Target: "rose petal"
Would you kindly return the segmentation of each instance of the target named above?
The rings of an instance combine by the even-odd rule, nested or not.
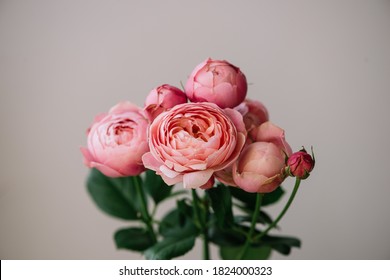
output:
[[[147,152],[149,153],[145,153],[142,157],[142,161],[145,167],[152,170],[157,171],[159,171],[162,164],[162,163],[153,156],[151,152]]]
[[[123,177],[124,175],[113,169],[107,166],[100,163],[95,162],[91,162],[90,165],[91,168],[95,168],[102,172],[105,175],[109,177],[113,177],[114,178],[119,177]]]
[[[183,175],[183,184],[184,188],[197,188],[207,183],[210,178],[213,174],[215,170],[209,169],[206,170],[193,172],[187,173]]]
[[[164,174],[161,174],[161,177],[167,185],[171,186],[172,185],[179,183],[183,181],[183,175],[178,175],[177,177],[173,178],[166,177]]]
[[[84,159],[84,164],[88,167],[90,167],[90,162],[93,161],[93,158],[91,154],[88,149],[84,147],[80,147],[80,151],[82,152]]]

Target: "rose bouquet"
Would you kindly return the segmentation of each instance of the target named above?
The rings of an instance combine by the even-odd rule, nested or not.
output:
[[[269,121],[268,111],[262,103],[246,98],[247,90],[246,78],[239,68],[226,61],[208,59],[193,70],[183,90],[173,86],[165,84],[153,89],[146,98],[144,107],[140,108],[129,102],[121,102],[104,114],[98,115],[87,132],[87,148],[81,148],[85,163],[91,170],[87,182],[88,192],[99,208],[108,214],[131,222],[131,227],[119,229],[114,235],[115,245],[119,248],[142,252],[146,259],[170,259],[183,255],[192,249],[198,237],[203,240],[203,259],[210,259],[210,242],[218,246],[221,259],[267,259],[273,250],[288,255],[293,247],[300,247],[300,240],[293,237],[270,235],[270,231],[275,228],[290,206],[302,180],[308,177],[314,166],[314,155],[309,155],[304,149],[294,153],[285,138],[284,130]],[[287,176],[295,176],[296,182],[286,205],[275,219],[265,212],[264,208],[278,202],[285,192],[281,184]],[[159,211],[161,203],[171,199],[176,199],[175,207],[163,214]]]

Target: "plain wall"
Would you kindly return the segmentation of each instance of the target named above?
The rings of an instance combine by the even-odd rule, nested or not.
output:
[[[304,182],[292,207],[280,224],[282,234],[301,237],[302,249],[293,249],[290,259],[390,259],[389,151],[390,135],[390,1],[120,1],[102,1],[0,0],[0,259],[122,259],[143,258],[139,254],[116,250],[112,237],[115,230],[129,224],[107,216],[98,210],[87,195],[84,181],[89,171],[83,164],[79,147],[86,144],[86,130],[96,114],[104,112],[121,100],[129,100],[140,106],[151,89],[166,82],[180,87],[194,67],[208,57],[227,60],[241,68],[250,83],[248,97],[262,101],[268,107],[272,121],[286,130],[286,137],[294,150],[313,145],[318,163],[310,178]],[[196,249],[183,258],[200,258],[200,243]],[[293,181],[287,180],[284,185],[291,192]],[[274,216],[281,208],[275,207],[272,211]],[[273,259],[286,258],[274,253]],[[214,247],[213,258],[218,257]]]

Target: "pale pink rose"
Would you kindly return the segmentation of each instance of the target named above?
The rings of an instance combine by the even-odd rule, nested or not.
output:
[[[237,162],[233,164],[233,178],[238,187],[248,192],[255,193],[268,193],[273,191],[281,184],[285,177],[283,171],[285,167],[285,162],[284,155],[278,147],[272,143],[262,142],[256,142],[249,145],[244,149]]]
[[[164,112],[178,104],[187,103],[187,97],[183,91],[176,87],[166,84],[160,86],[153,89],[148,95],[145,102],[145,107],[144,109],[146,113],[150,120],[154,120],[160,113]]]
[[[111,108],[108,114],[102,114],[97,117],[87,133],[87,148],[82,147],[81,150],[84,156],[84,162],[88,167],[97,169],[107,176],[112,177],[134,176],[139,174],[145,170],[142,160],[142,156],[149,151],[147,140],[147,128],[149,124],[149,120],[143,115],[142,109],[128,102],[122,102]]]
[[[263,123],[269,121],[269,116],[267,108],[261,103],[261,102],[253,100],[247,99],[246,100],[236,107],[234,108],[237,110],[243,115],[244,122],[247,130],[248,132],[257,127]]]
[[[214,104],[205,102],[203,103],[189,103],[177,105],[168,111],[161,114],[150,124],[149,135],[149,142],[150,152],[143,155],[143,162],[145,166],[160,175],[167,184],[171,185],[182,182],[185,188],[211,187],[214,172],[221,170],[232,164],[238,157],[246,139],[246,132],[242,117],[236,110],[230,109],[223,110]]]
[[[286,166],[285,162],[286,158],[291,154],[291,148],[285,139],[284,131],[280,128],[269,122],[265,122],[256,129],[255,142],[245,147],[238,160],[233,164],[232,171],[233,180],[238,187],[248,192],[268,193],[276,189],[282,182],[286,176],[284,171]]]
[[[194,69],[186,83],[185,91],[189,99],[193,102],[211,102],[216,104],[222,108],[233,108],[237,106],[245,99],[247,91],[247,83],[245,75],[241,72],[239,68],[224,60],[213,60],[209,58]]]

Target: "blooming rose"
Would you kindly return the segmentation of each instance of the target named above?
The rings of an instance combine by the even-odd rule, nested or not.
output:
[[[144,109],[151,121],[158,115],[163,112],[179,104],[186,103],[187,101],[187,97],[183,91],[173,86],[166,84],[165,84],[153,89],[149,94],[146,99],[145,103],[145,107]]]
[[[143,162],[146,167],[157,172],[169,186],[182,181],[185,188],[210,187],[214,172],[225,168],[237,159],[246,139],[246,130],[240,113],[232,109],[222,109],[211,103],[204,102],[202,103],[189,103],[177,105],[168,111],[161,114],[150,124],[149,135],[149,142],[150,152],[143,155]]]
[[[288,167],[288,171],[291,175],[302,179],[306,179],[309,175],[313,168],[314,168],[315,162],[312,156],[308,154],[304,148],[303,149],[299,151],[292,154],[289,158],[287,162]]]
[[[233,108],[240,104],[245,99],[247,91],[247,83],[245,75],[241,72],[239,68],[224,60],[213,60],[209,58],[194,69],[186,83],[185,91],[189,99],[193,102],[211,102],[216,104],[222,108]]]
[[[266,193],[271,192],[277,188],[285,178],[285,174],[284,170],[286,166],[285,161],[285,157],[291,154],[291,149],[285,139],[283,130],[269,122],[265,122],[257,128],[256,142],[252,143],[245,147],[238,160],[233,164],[232,171],[233,179],[236,185],[242,189],[248,192]]]
[[[96,117],[94,122],[87,132],[87,148],[81,148],[84,158],[84,163],[91,168],[96,168],[107,176],[112,177],[132,176],[137,175],[145,170],[142,161],[142,155],[149,151],[147,140],[147,129],[149,122],[142,113],[142,109],[128,102],[122,102],[111,108],[108,114],[103,114]]]

